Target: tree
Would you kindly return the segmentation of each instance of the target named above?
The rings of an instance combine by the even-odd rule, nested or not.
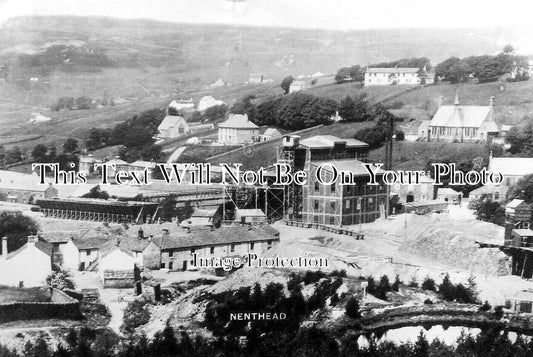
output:
[[[423,282],[421,286],[421,288],[425,290],[436,291],[436,287],[435,282],[434,280],[428,277],[426,277]]]
[[[413,357],[428,357],[429,355],[429,344],[422,330],[421,330],[417,339],[417,340],[414,345],[413,352]]]
[[[293,77],[289,75],[283,79],[280,86],[283,89],[285,94],[288,94],[290,90],[290,86],[294,79]]]
[[[483,194],[479,199],[471,201],[469,207],[474,210],[477,219],[484,221],[489,222],[503,226],[505,222],[505,207],[498,202],[497,201],[493,201],[491,196],[487,194]],[[532,192],[533,191],[533,187],[531,187]]]
[[[514,47],[510,44],[506,44],[508,45],[505,45],[503,49],[503,53],[507,54],[510,53],[514,52]]]
[[[351,297],[348,301],[345,308],[345,314],[349,317],[355,318],[359,318],[361,315],[359,309],[360,309],[358,300],[354,297]]]
[[[6,236],[8,239],[8,253],[18,249],[27,243],[28,237],[30,235],[34,235],[37,233],[38,227],[37,223],[31,218],[20,213],[13,214],[8,212],[0,212],[0,237]]]
[[[86,194],[81,197],[86,198],[105,199],[109,199],[109,195],[106,191],[102,190],[101,189],[99,185],[95,186]]]
[[[454,284],[450,282],[449,274],[446,274],[442,282],[439,286],[439,293],[442,297],[445,300],[449,301],[453,301],[455,296],[455,288]]]
[[[347,96],[343,99],[342,99],[339,105],[338,110],[339,116],[345,121],[351,122],[352,121],[356,121],[356,114],[357,116],[355,105],[355,101],[349,96]]]
[[[72,153],[76,151],[78,147],[78,140],[77,140],[73,138],[70,138],[66,140],[63,145],[63,152],[66,153]]]
[[[31,154],[34,161],[39,163],[43,163],[47,162],[48,158],[48,149],[45,145],[41,144],[37,144],[33,149]]]
[[[403,283],[402,282],[400,279],[399,275],[397,274],[395,278],[395,280],[392,285],[391,288],[393,291],[399,291],[399,285]]]

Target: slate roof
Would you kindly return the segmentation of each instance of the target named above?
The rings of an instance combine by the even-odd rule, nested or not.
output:
[[[533,291],[531,290],[521,290],[512,295],[511,298],[514,300],[524,301],[528,301],[533,302]]]
[[[187,127],[187,124],[183,118],[184,117],[178,116],[173,116],[167,115],[158,127],[158,130],[163,131],[168,130],[175,127],[180,123],[184,123]]]
[[[514,209],[521,205],[523,202],[524,204],[524,200],[518,199],[514,199],[506,205],[506,208],[510,208]]]
[[[251,227],[245,226],[238,227],[224,227],[214,230],[201,230],[191,231],[191,233],[171,234],[165,237],[158,237],[158,244],[162,250],[175,249],[184,249],[226,244],[249,242],[256,242],[272,240],[280,240],[276,234],[277,230],[267,226],[255,226]]]
[[[391,74],[402,73],[417,73],[419,70],[419,68],[385,68],[375,67],[371,67],[366,70],[366,73],[387,73]]]
[[[503,157],[499,157],[497,158],[491,158],[489,163],[488,170],[490,172],[496,173],[500,173],[505,176],[524,176],[529,174],[533,174],[533,158]]]
[[[226,128],[249,129],[258,129],[259,127],[253,123],[249,121],[248,117],[245,113],[245,115],[237,114],[230,114],[228,119],[224,122],[218,125],[219,128]]]
[[[431,121],[430,126],[443,127],[464,127],[479,128],[486,120],[490,119],[491,110],[491,106],[473,106],[448,105],[444,106],[440,106]],[[497,124],[493,122],[495,124],[488,127],[489,131],[499,131]]]
[[[35,247],[42,251],[44,253],[49,256],[51,256],[53,249],[52,244],[49,243],[41,240],[36,241],[38,242],[32,243],[27,243],[18,249],[9,253],[8,252],[7,259],[13,258],[12,257],[21,253],[22,252],[26,249],[27,249],[30,244],[35,244]]]
[[[91,237],[87,237],[74,239],[72,240],[74,244],[78,249],[78,250],[101,249],[103,245],[113,239],[112,237],[98,236],[95,236]]]
[[[42,185],[38,184],[39,182],[39,176],[36,174],[26,174],[10,171],[0,170],[0,189],[6,189],[43,192],[47,190],[51,186],[47,183]]]
[[[533,236],[533,230],[529,229],[513,229],[513,232],[517,234],[522,237],[525,236]]]

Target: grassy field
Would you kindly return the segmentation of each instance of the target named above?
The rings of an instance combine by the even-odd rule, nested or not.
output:
[[[500,90],[500,86],[497,82],[480,84],[465,84],[457,85],[446,83],[441,83],[422,87],[417,91],[402,93],[393,99],[393,101],[400,101],[404,103],[402,110],[409,116],[419,119],[427,119],[426,110],[429,104],[431,114],[435,111],[440,98],[438,97],[442,96],[442,104],[449,105],[453,103],[456,91],[459,95],[460,103],[466,105],[478,105],[485,106],[489,105],[490,97],[494,95],[495,117],[505,124],[517,124],[522,120],[523,116],[533,112],[533,80],[523,82],[505,83],[503,92]]]
[[[45,302],[50,301],[50,295],[47,289],[39,288],[19,288],[3,286],[0,286],[0,303],[23,302]]]
[[[488,149],[484,144],[462,143],[424,142],[414,142],[400,141],[394,143],[393,150],[393,169],[398,170],[424,170],[432,167],[427,164],[445,162],[459,162],[467,160],[470,161],[474,158],[479,157],[483,157],[485,165],[487,164],[489,155]],[[385,159],[385,148],[381,147],[370,152],[368,157],[371,162],[383,163]]]

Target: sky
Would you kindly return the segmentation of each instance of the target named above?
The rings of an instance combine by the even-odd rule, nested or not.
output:
[[[0,23],[12,17],[31,15],[59,15],[104,16],[123,18],[146,18],[164,21],[192,23],[215,23],[306,28],[334,29],[339,30],[383,28],[424,28],[429,27],[448,28],[525,25],[533,26],[532,14],[533,4],[532,0],[508,0],[504,1],[486,0],[447,0],[443,1],[421,0],[225,0],[0,0]]]

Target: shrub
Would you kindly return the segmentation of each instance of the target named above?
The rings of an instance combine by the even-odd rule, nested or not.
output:
[[[428,277],[426,277],[423,282],[421,286],[424,290],[436,291],[436,285],[434,280]]]
[[[428,298],[429,299],[425,299],[424,302],[424,304],[428,305],[433,304],[433,301],[432,300]]]
[[[494,318],[498,320],[501,320],[499,319],[503,318],[504,313],[503,312],[503,306],[499,305],[494,308]]]
[[[416,280],[416,276],[413,276],[411,280],[408,284],[408,287],[414,288],[418,288],[419,286],[418,282]]]
[[[346,270],[342,269],[343,270],[335,270],[330,273],[329,276],[335,276],[343,278],[348,276],[347,275]]]
[[[479,307],[478,311],[483,312],[489,311],[491,309],[491,305],[487,302],[489,301],[485,301],[483,305]]]
[[[71,274],[67,272],[62,270],[57,270],[59,271],[54,271],[46,277],[46,282],[49,287],[54,288],[61,290],[68,289],[74,289],[75,285],[71,278]]]
[[[149,322],[150,314],[146,307],[146,302],[141,300],[136,300],[129,303],[126,308],[124,312],[123,324],[120,329],[127,332],[133,332],[135,328],[136,328]]]
[[[359,304],[358,300],[354,297],[351,297],[348,301],[345,308],[345,314],[349,317],[355,318],[359,318],[360,317]]]

